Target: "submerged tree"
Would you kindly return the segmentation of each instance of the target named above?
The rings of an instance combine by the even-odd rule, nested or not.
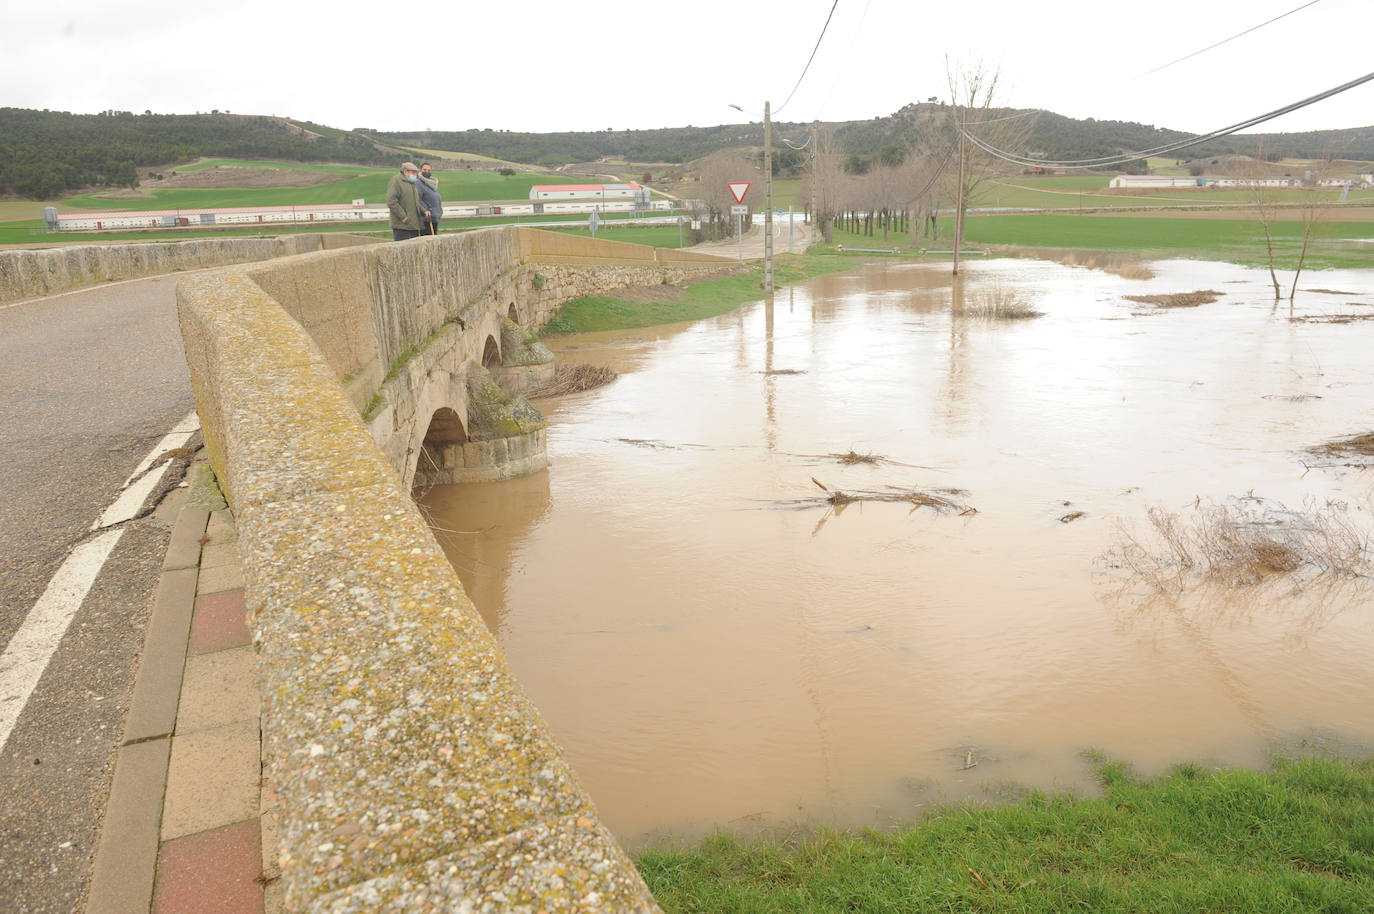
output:
[[[1303,235],[1294,277],[1289,296],[1290,306],[1290,316],[1296,291],[1298,278],[1303,268],[1311,239],[1315,226],[1325,212],[1325,205],[1321,197],[1324,181],[1331,171],[1334,161],[1334,156],[1329,154],[1324,156],[1322,165],[1315,175],[1311,177],[1312,186],[1305,188],[1305,195],[1300,210]]]
[[[953,272],[958,273],[960,247],[963,241],[965,217],[969,203],[984,182],[996,175],[1010,171],[1009,164],[988,152],[985,147],[1008,152],[1017,151],[1030,136],[1034,119],[1032,114],[1001,111],[993,107],[1000,76],[1000,70],[988,71],[981,61],[957,66],[946,58],[947,81],[952,104],[949,109],[949,124],[955,149],[956,164],[954,172],[955,224]]]
[[[1281,297],[1281,288],[1275,271],[1275,248],[1273,234],[1273,224],[1276,213],[1276,204],[1272,183],[1275,179],[1268,176],[1263,161],[1263,150],[1262,145],[1254,158],[1243,163],[1240,169],[1240,176],[1246,183],[1248,194],[1264,233],[1268,266],[1274,291],[1274,299],[1276,306]]]

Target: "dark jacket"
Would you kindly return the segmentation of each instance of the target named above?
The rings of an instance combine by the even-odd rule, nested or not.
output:
[[[422,230],[421,211],[416,185],[409,182],[403,174],[398,173],[392,176],[387,188],[386,202],[390,213],[390,228],[417,231]]]
[[[438,189],[438,179],[428,178],[421,174],[416,185],[419,197],[422,216],[424,210],[429,210],[431,214],[429,221],[438,223],[442,216],[442,202]]]

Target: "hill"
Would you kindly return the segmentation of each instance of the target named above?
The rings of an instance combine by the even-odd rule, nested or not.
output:
[[[380,148],[376,140],[354,133],[281,118],[216,113],[192,115],[161,115],[111,111],[96,115],[77,115],[61,112],[0,107],[0,193],[44,200],[90,186],[137,186],[139,168],[211,157],[383,165],[393,165],[397,153]]]
[[[482,130],[383,133],[367,129],[345,130],[281,118],[230,114],[162,115],[112,111],[94,115],[0,107],[0,194],[44,200],[91,186],[137,187],[140,169],[210,157],[395,167],[398,160],[421,150],[452,150],[444,156],[481,156],[491,161],[466,161],[466,166],[492,169],[512,163],[545,168],[612,158],[635,162],[684,163],[726,148],[759,148],[763,141],[762,123],[641,130],[534,133]],[[947,108],[930,102],[907,106],[888,117],[824,124],[851,171],[863,171],[873,160],[900,160],[911,149],[948,143]],[[1130,122],[1073,119],[1049,112],[1036,112],[1025,150],[1036,156],[1058,159],[1081,159],[1160,146],[1187,138],[1183,132]],[[1374,126],[1355,129],[1226,137],[1180,153],[1188,158],[1264,152],[1266,157],[1313,158],[1328,156],[1365,161],[1374,160]],[[799,144],[811,133],[811,123],[775,121],[775,172],[794,175],[805,167],[807,154],[787,147],[784,138]],[[1033,113],[1004,108],[988,114],[999,118]]]
[[[751,124],[640,130],[572,132],[542,134],[487,130],[410,133],[372,133],[378,139],[392,144],[459,149],[520,163],[550,166],[620,157],[629,161],[683,163],[728,147],[760,147],[763,143],[763,124]],[[1026,148],[1033,155],[1061,160],[1084,159],[1157,147],[1189,138],[1184,132],[1131,122],[1108,120],[1078,120],[1049,112],[1037,112]],[[1254,154],[1262,148],[1268,157],[1317,158],[1328,156],[1365,161],[1374,160],[1374,130],[1374,126],[1344,130],[1231,136],[1182,151],[1179,155],[1190,159],[1228,154]],[[827,122],[821,126],[834,131],[835,145],[843,154],[870,161],[886,151],[911,149],[923,142],[939,142],[946,131],[944,106],[930,102],[909,105],[890,116],[865,121]],[[791,150],[776,138],[788,137],[800,145],[810,133],[811,123],[774,121],[775,169],[784,173],[803,165],[804,155]],[[997,109],[987,115],[998,118],[1033,113],[1017,109]]]

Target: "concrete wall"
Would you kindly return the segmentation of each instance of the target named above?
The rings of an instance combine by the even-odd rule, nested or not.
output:
[[[526,229],[496,230],[298,257],[188,276],[178,285],[178,306],[193,387],[210,458],[234,509],[262,676],[264,761],[280,798],[282,873],[288,911],[510,910],[652,912],[658,907],[579,784],[539,714],[524,694],[408,494],[408,479],[397,469],[395,440],[420,445],[431,415],[448,427],[467,415],[468,364],[480,358],[513,309],[527,330],[548,310],[552,286],[577,286],[570,264],[540,262],[543,243],[555,258],[583,257],[593,286],[608,289],[637,277],[661,281],[674,270],[730,267],[719,258],[671,267],[604,248],[609,264],[591,265],[597,247],[525,238]],[[396,435],[408,409],[411,431]],[[390,454],[377,445],[390,428]]]
[[[0,304],[27,298],[51,294],[102,282],[128,279],[215,266],[264,260],[310,251],[325,250],[360,244],[373,244],[376,240],[343,233],[319,234],[312,233],[268,238],[229,238],[121,244],[78,245],[50,248],[0,251]]]

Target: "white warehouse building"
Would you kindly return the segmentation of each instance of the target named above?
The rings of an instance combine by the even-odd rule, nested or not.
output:
[[[569,184],[533,185],[529,193],[529,199],[533,201],[596,200],[610,200],[633,199],[642,187],[634,182],[613,184]]]

